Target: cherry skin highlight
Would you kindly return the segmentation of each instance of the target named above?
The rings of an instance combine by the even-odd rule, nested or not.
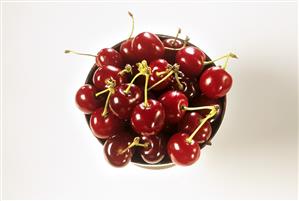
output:
[[[147,108],[143,102],[135,106],[135,107],[131,115],[131,124],[133,128],[138,134],[146,136],[158,134],[162,129],[164,125],[165,121],[165,113],[163,105],[158,101],[152,99],[148,99],[148,104]]]
[[[115,50],[111,48],[102,48],[98,53],[96,57],[96,62],[97,66],[102,67],[100,66],[104,66],[111,65],[120,68],[122,68],[124,63],[123,64],[123,60],[121,54]]]
[[[134,39],[129,39],[123,42],[122,43],[120,47],[120,54],[124,60],[126,64],[135,64],[134,62],[135,58],[134,60],[134,54],[132,48],[132,40]]]
[[[233,80],[229,73],[226,72],[223,68],[219,67],[211,67],[204,71],[199,80],[199,85],[200,89],[204,95],[210,98],[215,99],[223,97],[227,94],[230,89],[232,85]]]
[[[148,146],[146,147],[140,147],[139,150],[141,156],[144,161],[149,164],[155,164],[159,162],[163,159],[165,155],[165,151],[163,143],[161,137],[157,135],[154,135],[150,136],[142,136],[141,139],[143,143],[148,143]]]
[[[93,86],[88,84],[86,84],[80,88],[77,92],[75,98],[76,103],[79,109],[86,114],[90,114],[103,104],[103,97],[96,97],[95,94],[97,93],[97,89]]]
[[[189,46],[186,47],[178,51],[176,55],[176,63],[180,65],[180,69],[186,76],[191,77],[197,77],[201,73],[204,62],[206,58],[206,55],[199,49],[195,47]]]
[[[100,107],[91,114],[90,121],[90,127],[94,135],[98,138],[102,139],[106,139],[111,136],[117,133],[123,129],[123,122],[112,113],[110,112],[104,116],[102,115],[104,108],[102,107]]]
[[[168,154],[172,161],[174,163],[178,165],[187,166],[194,164],[199,158],[200,154],[200,148],[198,144],[198,143],[193,140],[192,139],[191,143],[187,142],[187,137],[188,139],[189,135],[185,133],[177,133],[170,137],[170,138],[167,145],[167,150]]]

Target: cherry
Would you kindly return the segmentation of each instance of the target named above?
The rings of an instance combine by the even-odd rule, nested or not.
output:
[[[165,121],[168,123],[172,124],[177,123],[183,118],[186,111],[181,108],[189,106],[188,105],[188,99],[183,93],[179,91],[172,90],[166,92],[160,96],[159,100],[162,104],[164,107],[166,116],[165,117]]]
[[[143,142],[147,143],[148,146],[139,148],[139,152],[142,158],[146,163],[153,164],[160,162],[164,157],[165,155],[165,151],[161,136],[156,135],[151,135],[153,136],[142,136],[141,139]]]
[[[117,51],[111,48],[102,48],[98,53],[96,57],[96,62],[97,66],[105,66],[109,65],[114,66],[120,68],[122,68],[123,64],[123,60],[121,54]]]
[[[119,85],[126,82],[127,78],[125,74],[125,72],[128,72],[131,67],[128,64],[124,70],[121,70],[121,69],[114,66],[108,65],[98,68],[94,73],[93,78],[93,82],[96,87],[100,90],[102,90],[106,88],[106,84],[105,81],[111,78],[115,80],[116,81],[116,85]]]
[[[194,131],[190,135],[186,133],[182,132],[177,133],[172,136],[169,140],[167,146],[167,151],[173,163],[180,165],[190,165],[194,163],[199,159],[200,153],[200,148],[198,143],[193,139],[198,132],[206,122],[216,114],[218,109],[216,106],[212,106],[211,109],[210,113],[203,119]]]
[[[90,123],[90,127],[94,135],[98,138],[102,139],[106,139],[111,136],[117,133],[122,130],[122,121],[118,118],[112,113],[111,112],[104,114],[105,108],[101,107],[100,107],[91,114]]]
[[[133,64],[134,62],[134,56],[132,48],[132,39],[127,39],[126,41],[122,42],[122,43],[120,47],[120,53],[121,55],[124,59],[126,63]]]
[[[180,69],[183,73],[189,77],[197,77],[201,73],[204,62],[206,58],[206,55],[199,49],[195,47],[191,46],[188,46],[178,51],[176,55],[176,63],[180,65]]]
[[[118,117],[121,119],[126,119],[130,118],[132,111],[137,104],[141,103],[143,99],[142,94],[143,96],[141,89],[135,85],[133,83],[130,87],[130,91],[127,93],[124,91],[128,88],[129,84],[123,84],[117,87],[116,88],[114,94],[112,94],[109,103],[111,111]]]
[[[104,65],[112,65],[116,67],[121,68],[123,64],[123,60],[121,54],[117,51],[111,48],[104,48],[99,51],[97,55],[90,54],[86,53],[82,53],[71,50],[65,50],[66,55],[67,54],[70,53],[80,55],[95,57],[97,66],[100,67]]]
[[[193,140],[190,142],[186,141],[190,136],[186,133],[175,133],[169,140],[167,146],[167,150],[168,154],[172,161],[174,163],[178,165],[182,165],[184,166],[191,165],[196,162],[199,158],[200,154],[200,148],[198,144]]]
[[[162,72],[167,72],[169,65],[169,64],[166,60],[162,59],[157,59],[159,60],[155,60],[150,63],[150,67],[152,71],[152,73],[149,80],[149,86],[153,86],[153,85],[161,80],[164,76],[163,75],[165,74],[158,74]],[[169,84],[171,80],[171,78],[169,77],[161,83],[152,89],[155,90],[162,90],[166,88]]]
[[[165,48],[164,58],[171,64],[174,64],[175,62],[175,57],[177,50],[178,49],[183,47],[184,43],[182,40],[178,39],[179,34],[181,33],[181,29],[179,28],[175,38],[169,38],[165,39],[162,41]]]
[[[165,119],[165,113],[163,105],[158,101],[151,99],[147,100],[147,104],[143,103],[138,104],[134,109],[131,115],[131,124],[133,128],[137,133],[145,136],[154,135],[158,134],[162,129],[164,125]]]
[[[217,113],[211,120],[211,122],[217,119],[219,116],[221,112],[222,108],[220,107],[220,103],[221,103],[220,99],[212,99],[207,97],[202,94],[201,95],[196,97],[191,101],[190,106],[195,107],[207,106],[211,106],[215,105],[219,108]],[[210,109],[207,108],[207,109],[198,110],[198,113],[202,116],[204,117],[209,114],[210,110]]]
[[[229,73],[226,72],[223,68],[219,67],[211,67],[204,71],[199,80],[199,85],[200,89],[204,95],[210,98],[215,99],[220,98],[226,95],[230,89],[232,85],[233,80]]]
[[[157,59],[162,58],[164,54],[164,46],[162,42],[157,35],[154,34],[149,32],[143,32],[135,36],[135,37],[132,42],[132,50],[135,58],[133,59],[137,62],[144,60],[148,62],[150,62]]]
[[[97,90],[94,86],[87,84],[86,84],[80,88],[77,92],[75,98],[76,103],[79,109],[86,114],[90,114],[103,104],[103,100],[102,97],[96,97],[95,95],[97,91]]]
[[[126,149],[131,143],[133,139],[133,137],[130,133],[122,131],[123,132],[119,132],[115,134],[117,135],[110,136],[106,141],[104,145],[104,153],[108,162],[112,165],[116,167],[121,167],[127,165],[131,159],[132,158],[134,149]]]
[[[199,113],[200,112],[188,112],[190,113],[186,113],[183,119],[179,122],[178,127],[179,130],[184,133],[190,134],[199,126],[200,122],[200,121],[204,119]],[[210,124],[207,120],[194,136],[193,140],[197,142],[202,143],[206,142],[210,137],[212,133],[212,129]]]
[[[174,77],[170,86],[171,89],[176,90],[182,91],[188,98],[189,99],[191,99],[197,96],[199,91],[198,83],[196,78],[190,77],[185,76],[181,71],[179,74],[179,80],[182,86],[183,86],[182,89]]]

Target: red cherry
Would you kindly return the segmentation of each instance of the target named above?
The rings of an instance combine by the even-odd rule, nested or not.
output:
[[[181,122],[179,122],[178,128],[180,131],[181,132],[191,135],[196,128],[200,125],[200,121],[204,119],[198,112],[187,112]],[[202,143],[206,142],[210,137],[212,133],[212,129],[210,124],[207,120],[195,135],[193,138],[193,140],[197,142]]]
[[[210,98],[215,99],[223,97],[227,94],[230,89],[232,85],[233,80],[229,73],[226,72],[223,68],[219,67],[211,67],[204,71],[199,80],[199,85],[200,89],[204,95]]]
[[[192,77],[189,77],[185,76],[182,72],[178,74],[181,79],[179,80],[182,85],[183,85],[183,89],[181,89],[178,83],[174,77],[172,77],[170,88],[174,90],[178,90],[182,92],[190,99],[191,99],[197,96],[199,91],[198,82],[197,84],[197,79]]]
[[[149,86],[151,86],[153,85],[162,79],[167,74],[161,75],[160,76],[156,73],[163,72],[167,71],[169,63],[166,60],[162,59],[157,59],[159,60],[155,60],[150,63],[150,67],[152,71],[149,81]],[[170,84],[171,78],[170,76],[169,78],[162,82],[160,84],[153,88],[153,90],[157,90],[156,91],[164,89]]]
[[[180,39],[170,38],[168,38],[162,41],[165,48],[164,59],[166,59],[170,64],[174,64],[175,62],[175,60],[176,54],[178,50],[173,50],[175,49],[182,48],[184,44]],[[167,49],[169,48],[175,48],[173,49]]]
[[[102,48],[98,53],[96,57],[96,62],[97,66],[104,66],[111,65],[120,68],[122,68],[123,64],[123,60],[121,54],[117,51],[111,48]]]
[[[167,151],[173,163],[184,166],[191,165],[196,162],[199,158],[200,154],[200,148],[198,144],[193,140],[190,141],[192,142],[188,142],[187,139],[190,136],[186,133],[175,133],[169,140],[167,146]]]
[[[211,122],[218,118],[220,113],[221,113],[222,108],[220,107],[220,103],[221,103],[220,99],[212,99],[207,97],[202,94],[203,95],[198,96],[192,100],[190,106],[193,107],[209,106],[213,106],[214,105],[218,106],[218,111],[216,115],[211,119]],[[204,110],[200,110],[196,111],[203,117],[209,114],[210,110],[211,109],[202,109]]]
[[[164,46],[162,42],[157,35],[154,34],[149,32],[144,32],[139,34],[133,39],[132,44],[132,48],[134,55],[134,60],[137,62],[141,62],[139,61],[145,60],[149,63],[152,61],[163,57],[164,53]]]
[[[107,66],[103,66],[97,69],[94,74],[93,77],[93,82],[96,87],[100,90],[102,90],[106,89],[106,80],[110,79],[111,78],[115,80],[117,86],[121,84],[122,83],[126,82],[126,78],[127,79],[125,75],[120,74],[121,71],[122,70],[114,66],[108,65]]]
[[[158,134],[162,129],[164,125],[165,119],[165,112],[163,106],[160,102],[157,101],[152,99],[148,99],[148,104],[146,107],[144,103],[141,103],[137,105],[136,105],[131,115],[131,124],[136,133],[146,136]]]
[[[164,107],[166,116],[165,117],[165,121],[172,124],[175,123],[177,123],[183,118],[186,111],[181,108],[185,107],[183,106],[188,107],[188,98],[181,92],[173,90],[166,92],[160,96],[159,100],[162,104]]]
[[[142,94],[143,96],[143,93],[140,88],[133,84],[132,84],[128,93],[125,93],[125,91],[129,85],[128,83],[119,86],[115,88],[115,92],[111,96],[109,103],[111,111],[118,117],[121,119],[129,119],[134,108],[137,104],[141,103],[143,99]]]
[[[91,113],[101,106],[103,103],[103,98],[101,97],[96,97],[95,94],[97,93],[97,89],[93,86],[88,84],[86,84],[80,88],[77,92],[75,98],[76,103],[79,109],[86,114],[90,114]]]
[[[121,167],[127,165],[131,159],[133,155],[134,149],[133,147],[123,152],[122,151],[126,149],[132,141],[134,137],[127,132],[120,132],[115,135],[112,136],[107,139],[104,145],[104,150],[105,156],[108,162],[112,165],[116,167]]]
[[[106,139],[111,136],[117,133],[122,130],[123,126],[123,122],[112,113],[110,112],[103,116],[102,113],[103,115],[104,108],[102,107],[100,108],[99,108],[93,112],[90,118],[90,127],[94,135],[98,138],[102,139]]]
[[[132,48],[132,39],[129,39],[123,42],[122,43],[120,47],[120,53],[125,62],[126,63],[133,64],[134,62],[134,56]]]
[[[206,58],[206,55],[199,49],[195,47],[189,46],[178,51],[176,55],[176,63],[180,65],[180,69],[183,73],[189,77],[196,77],[201,73],[204,62]]]
[[[146,163],[153,164],[160,162],[164,157],[165,155],[165,151],[163,143],[161,137],[160,137],[157,135],[153,135],[151,136],[142,136],[141,139],[144,143],[148,143],[148,146],[146,147],[140,147],[139,150],[140,153],[142,158]]]

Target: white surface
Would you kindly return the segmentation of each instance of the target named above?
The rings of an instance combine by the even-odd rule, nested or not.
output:
[[[3,3],[3,81],[3,145],[2,149],[3,165],[3,199],[181,199],[295,199],[297,195],[297,113],[297,70],[296,5],[292,3],[173,3]],[[130,23],[127,13],[129,9],[136,17],[136,32],[147,31],[174,35],[178,26],[191,37],[191,42],[198,45],[213,58],[231,51],[239,54],[240,60],[230,62],[229,71],[234,78],[234,85],[229,95],[226,116],[212,146],[204,149],[200,161],[191,167],[175,167],[170,169],[153,171],[144,169],[131,165],[121,169],[112,168],[104,159],[101,146],[91,134],[83,116],[74,104],[74,94],[83,83],[94,59],[62,54],[65,48],[94,53],[127,37],[130,29]]]

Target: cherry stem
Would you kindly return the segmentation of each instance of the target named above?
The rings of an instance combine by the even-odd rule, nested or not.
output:
[[[182,110],[191,111],[204,110],[206,109],[213,110],[211,109],[215,108],[216,104],[215,106],[208,106],[194,107],[190,107],[182,106]]]
[[[132,37],[134,30],[134,26],[135,22],[134,21],[134,16],[133,15],[129,10],[128,13],[132,20],[132,25],[131,32],[129,36],[128,40]]]
[[[71,50],[65,50],[64,53],[67,54],[71,53],[72,54],[80,55],[87,56],[96,57],[96,55],[91,54],[81,53]]]
[[[115,91],[116,81],[114,79],[110,78],[105,81],[106,85],[106,89],[96,94],[96,96],[101,93],[102,94],[103,94],[105,90],[105,92],[109,91],[108,95],[106,99],[104,109],[102,113],[102,116],[105,117],[108,113],[108,109],[109,101],[111,96]]]
[[[200,124],[193,132],[186,140],[188,143],[192,143],[192,141],[194,137],[200,129],[210,118],[214,117],[217,113],[219,108],[218,105],[214,105],[216,106],[212,106],[210,113],[200,122]]]
[[[132,70],[132,66],[130,64],[126,64],[126,65],[123,70],[119,72],[120,75],[124,75],[124,74],[128,73],[132,74],[133,73]]]
[[[173,50],[177,51],[182,49],[186,47],[190,39],[187,35],[186,38],[185,38],[183,46],[179,48],[165,47],[164,48],[169,50]]]
[[[141,144],[140,141],[140,137],[135,137],[132,143],[129,143],[131,144],[119,153],[122,154],[129,150],[131,148],[135,146],[139,146],[147,148],[149,145],[149,143],[147,143]]]
[[[223,65],[223,69],[226,69],[228,62],[229,58],[233,58],[237,59],[238,58],[237,55],[233,54],[234,53],[231,53],[227,54],[216,59],[211,61],[204,62],[204,65],[212,64],[213,63],[220,60],[225,59],[226,59],[225,62],[224,67]]]
[[[110,91],[109,88],[106,89],[96,93],[95,96],[97,97],[105,93]]]
[[[177,41],[178,37],[181,32],[181,28],[178,28],[178,30],[174,40],[171,45],[174,46],[175,42]]]
[[[147,89],[150,90],[155,87],[162,83],[163,82],[168,78],[175,72],[171,70],[172,71],[168,71],[170,72],[164,77],[149,88]]]
[[[177,72],[175,72],[175,79],[177,83],[180,90],[183,90],[184,88],[184,87],[179,80],[181,78],[179,77]]]

